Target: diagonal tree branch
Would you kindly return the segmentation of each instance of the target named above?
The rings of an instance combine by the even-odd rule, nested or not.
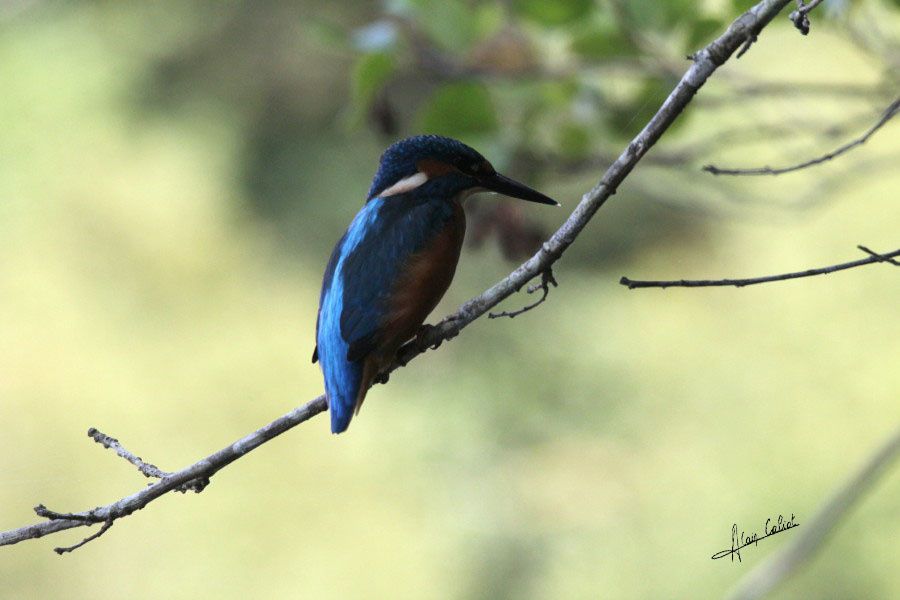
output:
[[[444,341],[455,337],[462,329],[519,290],[535,277],[547,271],[574,241],[597,211],[614,193],[642,158],[676,119],[711,75],[749,40],[755,40],[760,32],[783,9],[789,4],[791,0],[762,0],[733,22],[721,36],[692,56],[693,62],[654,116],[607,170],[595,187],[585,194],[565,223],[546,241],[537,253],[502,280],[481,294],[462,305],[457,312],[445,318],[418,338],[402,347],[390,371],[404,365],[430,348],[436,348]],[[112,522],[143,508],[154,500],[195,480],[209,478],[226,466],[271,439],[327,409],[324,396],[319,396],[249,435],[185,468],[167,475],[157,482],[131,495],[110,504],[70,516],[62,515],[44,522],[0,533],[0,545],[7,545],[95,522]]]
[[[120,518],[131,514],[168,492],[175,491],[194,480],[209,478],[221,469],[266,442],[327,409],[325,397],[321,395],[241,439],[193,464],[164,478],[159,481],[111,504],[71,515],[55,513],[39,505],[35,510],[38,515],[45,517],[48,521],[0,533],[0,545],[14,544],[27,539],[35,539],[48,534],[72,528]]]
[[[893,258],[900,255],[900,249],[888,253],[880,254],[873,251],[864,246],[857,247],[870,256],[868,258],[824,267],[795,272],[751,278],[739,279],[704,280],[679,280],[657,281],[632,280],[623,276],[618,283],[631,289],[646,288],[691,287],[720,287],[725,286],[742,287],[771,282],[828,274],[844,270],[880,262],[900,266],[899,262]]]
[[[853,149],[866,143],[872,136],[895,116],[900,110],[900,98],[897,98],[886,108],[877,122],[864,134],[826,154],[794,165],[780,168],[773,168],[768,166],[746,169],[724,169],[711,164],[706,165],[701,169],[714,175],[748,176],[761,175],[779,175],[800,170],[829,161]]]

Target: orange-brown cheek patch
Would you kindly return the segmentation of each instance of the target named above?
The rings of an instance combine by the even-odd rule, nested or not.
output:
[[[417,167],[419,171],[425,173],[430,178],[447,174],[458,170],[454,166],[439,160],[428,158],[430,159],[424,159],[417,162]]]

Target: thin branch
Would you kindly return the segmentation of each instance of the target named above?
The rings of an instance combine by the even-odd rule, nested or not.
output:
[[[748,169],[723,169],[711,164],[705,166],[701,169],[714,175],[730,175],[737,176],[760,175],[778,175],[799,170],[829,161],[865,143],[900,111],[900,98],[896,98],[885,110],[878,121],[866,132],[861,136],[849,142],[826,154],[795,165],[779,168],[773,168],[768,166]]]
[[[208,478],[229,464],[282,433],[326,410],[327,405],[323,394],[265,426],[201,460],[111,504],[79,513],[57,513],[40,506],[35,509],[38,514],[51,520],[40,523],[0,533],[0,546],[14,544],[29,539],[36,539],[49,534],[97,522],[114,521],[141,509],[154,500],[194,480]]]
[[[811,24],[808,15],[808,13],[818,6],[823,0],[812,0],[806,5],[803,0],[797,0],[797,4],[798,8],[794,11],[790,13],[789,18],[797,29],[805,36],[809,33]]]
[[[154,465],[146,462],[123,447],[117,439],[111,437],[92,427],[88,430],[87,435],[97,443],[108,449],[112,449],[115,453],[136,467],[145,477],[151,478],[161,479],[171,474],[163,471]]]
[[[716,287],[725,286],[744,287],[759,284],[828,274],[861,266],[882,262],[900,266],[900,264],[892,258],[900,255],[900,249],[889,253],[881,254],[876,253],[863,246],[857,246],[861,250],[870,255],[868,258],[824,267],[795,272],[751,278],[739,279],[704,280],[679,280],[657,281],[635,280],[623,276],[618,283],[631,289],[646,288],[692,287]]]
[[[895,169],[900,162],[900,151],[862,158],[851,166],[835,170],[815,178],[809,185],[804,187],[803,193],[787,202],[771,195],[737,200],[733,197],[725,196],[721,201],[746,205],[751,204],[795,212],[798,216],[801,212],[813,209],[822,209],[842,196],[843,191],[874,175],[879,175],[886,170]],[[808,215],[802,218],[808,219]]]
[[[527,293],[532,294],[538,290],[542,290],[542,294],[540,298],[534,302],[514,311],[503,311],[499,313],[488,312],[488,317],[492,319],[504,317],[514,318],[537,307],[547,299],[550,289],[550,285],[557,287],[558,283],[555,279],[551,268],[549,268],[541,274],[541,282],[537,284],[533,284],[527,288]]]
[[[73,545],[66,547],[55,547],[53,551],[60,555],[73,551],[100,537],[111,528],[115,521],[113,518],[108,518],[97,532],[91,535],[86,537],[81,541]]]
[[[681,172],[700,157],[721,146],[738,143],[753,143],[762,139],[772,140],[789,136],[809,135],[823,140],[841,136],[851,129],[850,120],[857,126],[864,120],[857,116],[819,131],[814,131],[811,123],[802,131],[796,128],[796,121],[789,124],[768,123],[752,127],[739,127],[724,130],[715,135],[674,145],[659,144],[641,163],[646,166]],[[519,154],[533,166],[557,175],[573,175],[581,177],[611,162],[616,158],[604,150],[579,158],[566,157],[556,153],[525,150]],[[684,202],[696,200],[697,194],[686,196],[679,202],[673,202],[671,185],[677,181],[671,180],[664,186],[666,194],[655,195],[652,191],[653,187],[643,189],[639,195],[678,209],[685,209]],[[813,198],[819,201],[829,196],[835,188],[835,181],[844,182],[846,178],[839,175],[831,175],[820,180],[802,198]],[[711,192],[722,192],[724,180],[706,179],[692,182],[694,193],[697,185]],[[770,195],[756,198],[742,197],[744,205],[757,205],[776,202]],[[724,195],[714,209],[710,206],[704,209],[708,216],[712,210],[720,210],[721,201],[734,202],[734,195]],[[869,122],[872,115],[866,114],[864,121]],[[883,164],[893,166],[893,162],[887,160]]]
[[[456,312],[445,318],[417,339],[403,345],[388,373],[405,364],[430,348],[436,348],[444,341],[454,338],[462,329],[551,267],[575,240],[596,212],[614,193],[643,157],[678,117],[711,75],[732,56],[750,35],[755,35],[789,4],[790,0],[762,0],[732,23],[722,35],[694,55],[694,60],[657,112],[607,170],[600,180],[582,199],[563,225],[545,242],[537,253],[492,287],[464,304]],[[247,436],[195,463],[171,474],[131,495],[105,506],[74,515],[0,533],[0,545],[7,545],[68,529],[85,525],[84,517],[114,521],[143,508],[156,499],[191,481],[210,477],[229,464],[266,442],[327,409],[325,397],[320,396]]]
[[[900,428],[898,428],[882,447],[877,450],[834,494],[820,509],[799,535],[779,553],[771,557],[752,570],[740,581],[730,596],[730,600],[754,600],[764,597],[814,555],[820,549],[827,537],[896,459],[900,456]]]
[[[891,264],[896,266],[900,266],[900,262],[892,258],[888,255],[879,254],[873,251],[866,246],[858,245],[857,248],[875,258],[879,262],[887,262]]]
[[[129,451],[116,439],[102,432],[95,428],[91,427],[88,431],[88,435],[96,442],[106,448],[114,450],[116,454],[135,466],[144,475],[149,478],[163,479],[173,474],[162,470],[150,463],[145,462],[139,457]],[[176,491],[184,493],[191,491],[198,493],[202,491],[209,482],[209,478],[200,478],[186,483],[179,487]]]
[[[658,149],[644,159],[643,164],[680,170],[690,163],[720,147],[732,146],[736,143],[750,144],[762,140],[770,142],[775,138],[804,135],[823,139],[840,137],[846,134],[871,120],[870,110],[863,115],[858,115],[822,129],[816,129],[820,124],[811,120],[806,122],[793,119],[787,123],[759,123],[722,130],[696,140]],[[590,170],[594,170],[615,160],[615,156],[606,152],[602,152],[579,158],[572,158],[550,152],[537,152],[530,149],[522,151],[522,155],[527,159],[558,174],[580,174]]]
[[[71,513],[61,513],[47,509],[43,504],[39,504],[33,509],[36,514],[41,517],[52,520],[68,520],[79,521],[87,524],[91,524],[104,521],[106,519],[95,516],[91,510],[84,513],[75,514]]]

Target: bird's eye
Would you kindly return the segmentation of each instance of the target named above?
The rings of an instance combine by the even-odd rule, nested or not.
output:
[[[478,163],[474,163],[469,166],[468,172],[473,175],[483,175],[488,174],[488,169],[485,163],[480,162]]]
[[[489,163],[480,161],[474,163],[464,164],[459,167],[459,170],[468,175],[473,176],[484,176],[493,174],[493,170]]]

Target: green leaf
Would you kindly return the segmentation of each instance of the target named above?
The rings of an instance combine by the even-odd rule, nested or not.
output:
[[[420,114],[419,120],[421,131],[460,137],[470,134],[490,132],[497,129],[498,122],[493,101],[487,89],[481,84],[468,82],[446,85],[437,90]]]
[[[354,67],[352,77],[352,92],[354,119],[358,121],[366,112],[377,94],[388,80],[393,72],[395,67],[393,58],[390,54],[381,52],[362,55]]]
[[[546,26],[554,26],[563,25],[585,17],[594,9],[594,0],[515,0],[513,4],[514,10],[523,17]]]

